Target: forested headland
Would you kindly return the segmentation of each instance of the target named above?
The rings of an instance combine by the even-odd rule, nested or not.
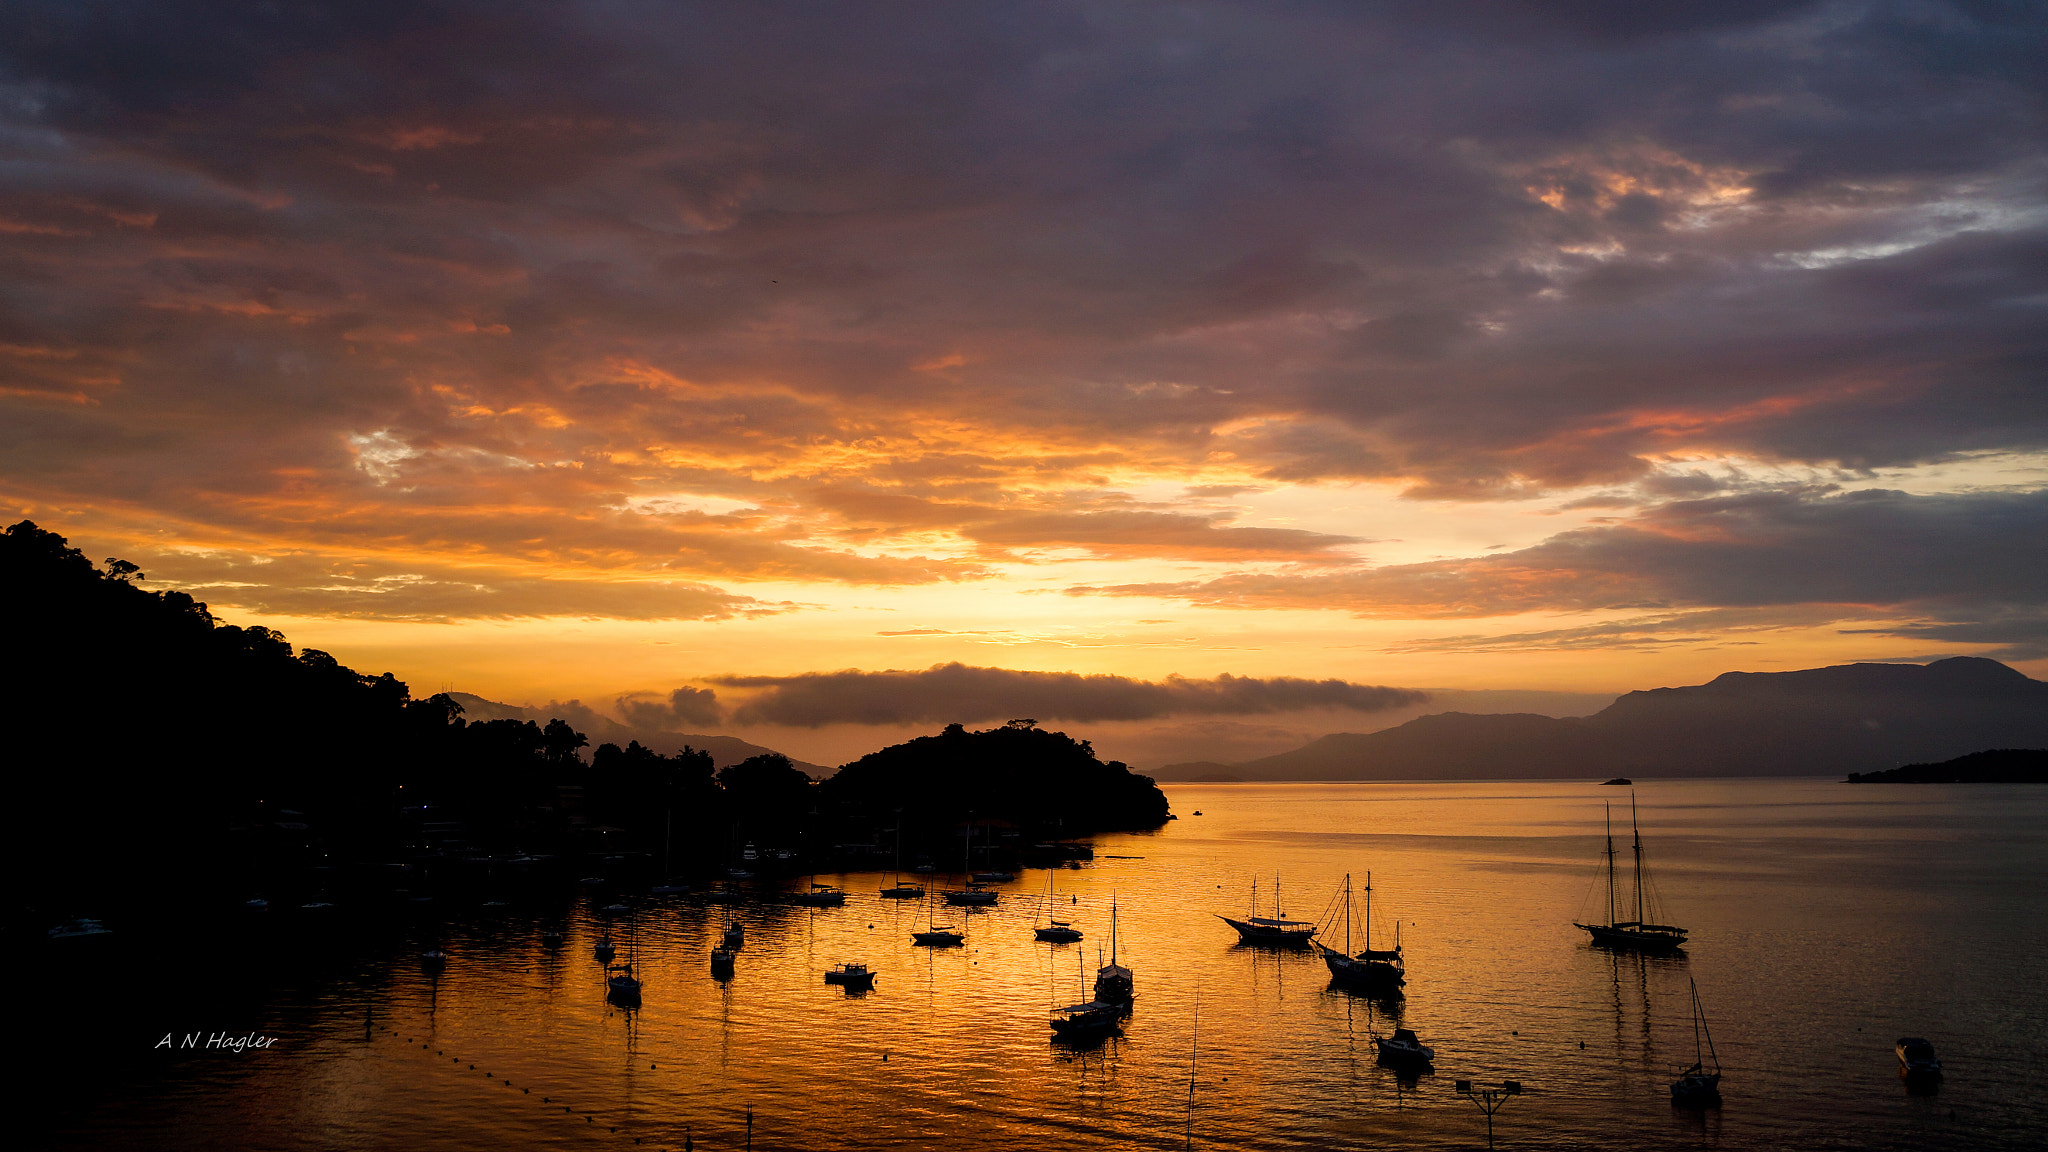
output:
[[[888,865],[900,834],[904,853],[952,859],[969,819],[1009,844],[1162,824],[1167,802],[1151,780],[1097,759],[1087,744],[1021,721],[979,733],[959,727],[866,756],[820,784],[779,755],[761,755],[714,771],[711,755],[690,748],[666,757],[635,744],[596,746],[563,720],[470,722],[446,693],[419,699],[393,674],[362,674],[318,649],[297,650],[276,630],[225,624],[186,593],[145,589],[146,573],[116,558],[99,567],[60,536],[25,520],[0,533],[0,589],[13,609],[5,653],[16,698],[9,740],[16,816],[7,847],[19,920],[186,906],[277,889],[324,892],[403,872],[414,883],[520,859],[532,875],[573,874],[588,860],[705,876],[734,861],[743,842],[783,850],[790,866]]]

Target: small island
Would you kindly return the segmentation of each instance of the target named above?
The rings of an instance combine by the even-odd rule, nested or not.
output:
[[[1602,782],[1602,786],[1626,786],[1634,784],[1632,779],[1625,777],[1616,777]]]
[[[1996,749],[1973,753],[1938,763],[1912,764],[1889,770],[1847,774],[1846,782],[1854,784],[1877,783],[2048,783],[2048,749]]]

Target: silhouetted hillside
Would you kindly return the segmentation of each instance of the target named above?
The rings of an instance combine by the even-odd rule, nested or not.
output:
[[[1227,770],[1248,779],[1441,779],[1612,776],[1814,775],[1885,769],[1910,761],[1944,759],[1982,748],[2048,744],[2048,686],[1991,659],[1958,657],[1927,664],[1858,664],[1780,673],[1727,673],[1704,685],[1630,692],[1599,713],[1586,718],[1442,713],[1372,734],[1332,734],[1293,751],[1232,766]]]
[[[561,835],[560,784],[581,782],[583,736],[565,724],[502,719],[470,724],[445,694],[418,701],[392,674],[362,675],[316,649],[297,651],[274,630],[223,625],[188,594],[145,591],[135,566],[110,558],[104,572],[60,537],[24,520],[0,533],[0,591],[12,609],[7,650],[16,706],[12,753],[17,819],[7,838],[11,895],[47,914],[91,908],[170,906],[194,894],[226,892],[284,875],[396,857],[422,844],[422,812],[482,845],[540,842]]]
[[[1996,749],[1974,753],[1939,763],[1907,765],[1896,769],[1866,773],[1848,773],[1848,783],[2048,783],[2048,749]]]

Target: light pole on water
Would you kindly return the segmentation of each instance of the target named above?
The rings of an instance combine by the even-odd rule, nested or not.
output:
[[[1488,1148],[1493,1149],[1493,1116],[1506,1103],[1508,1098],[1522,1094],[1521,1084],[1517,1081],[1503,1081],[1498,1089],[1488,1088],[1475,1091],[1471,1080],[1457,1080],[1455,1091],[1471,1100],[1486,1115]]]

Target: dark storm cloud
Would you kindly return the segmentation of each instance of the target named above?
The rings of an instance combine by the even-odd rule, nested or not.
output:
[[[0,13],[0,482],[81,503],[125,501],[217,527],[371,547],[391,538],[524,560],[559,530],[563,565],[664,562],[682,574],[910,583],[976,574],[960,563],[884,561],[795,546],[841,524],[809,494],[862,484],[943,503],[988,503],[1005,485],[1100,486],[1102,469],[1218,465],[1278,480],[1397,479],[1416,497],[1492,499],[1645,477],[1660,453],[1731,453],[1860,469],[2048,446],[2048,231],[2040,209],[2046,8],[1978,3],[1403,3],[946,5],[19,3]],[[1182,558],[1326,553],[1342,539],[1201,522],[1126,525],[1054,505],[938,525],[992,548],[1067,547]],[[774,505],[773,514],[607,538],[625,498],[676,491]]]
[[[1328,708],[1373,712],[1422,703],[1427,694],[1411,690],[1328,680],[1219,676],[1211,680],[1170,676],[1161,681],[1143,681],[1120,676],[1010,670],[949,663],[917,671],[847,671],[786,676],[726,676],[710,678],[717,685],[760,692],[731,713],[735,723],[815,727],[838,723],[883,725],[922,722],[970,723],[1022,717],[1076,721],[1132,720],[1184,714],[1258,714]]]
[[[687,730],[691,728],[716,726],[724,715],[713,690],[688,687],[676,688],[665,700],[659,701],[622,697],[616,703],[619,712],[631,727],[656,730]]]

